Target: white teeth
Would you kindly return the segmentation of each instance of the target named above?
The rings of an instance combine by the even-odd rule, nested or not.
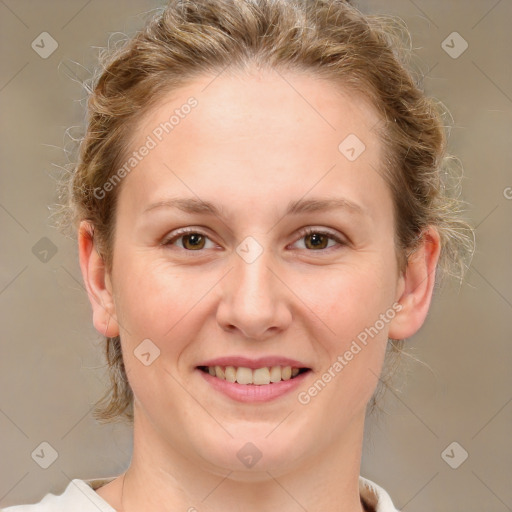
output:
[[[240,384],[252,384],[253,382],[253,373],[251,369],[244,367],[238,367],[237,371],[236,372],[236,381]]]
[[[232,366],[227,366],[225,369],[225,379],[226,381],[234,383],[236,380],[236,371],[234,367]]]
[[[270,370],[270,381],[274,383],[275,382],[279,382],[281,379],[281,367],[279,366],[272,366]]]
[[[225,378],[225,374],[223,368],[219,366],[215,366],[215,375],[219,378],[223,379]]]
[[[208,373],[213,376],[232,383],[236,382],[242,384],[266,385],[284,380],[289,380],[299,374],[299,368],[293,368],[290,366],[276,366],[259,368],[254,370],[246,367],[237,367],[231,366],[223,367],[218,365],[213,367],[208,367]]]
[[[253,383],[257,385],[263,385],[270,384],[270,372],[268,368],[260,368],[253,371]]]

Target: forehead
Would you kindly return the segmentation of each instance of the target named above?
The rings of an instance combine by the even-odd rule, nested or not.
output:
[[[155,106],[140,119],[130,141],[130,151],[136,151],[151,139],[153,147],[123,183],[124,193],[141,204],[163,200],[172,188],[172,195],[223,197],[228,193],[243,195],[246,205],[286,193],[293,200],[303,196],[310,188],[329,193],[342,184],[345,191],[352,189],[353,199],[363,200],[369,189],[385,185],[379,175],[381,148],[375,127],[381,122],[377,112],[364,97],[335,84],[310,75],[272,71],[247,74],[225,72],[218,75],[205,75],[197,78],[187,85],[162,97]]]
[[[312,139],[331,134],[335,142],[347,128],[353,129],[362,138],[368,139],[368,132],[380,123],[380,118],[369,99],[361,93],[353,92],[341,84],[337,84],[312,74],[274,70],[245,72],[225,70],[218,75],[204,75],[197,77],[187,85],[164,95],[139,121],[139,133],[150,133],[162,123],[171,120],[173,113],[181,114],[171,121],[174,139],[184,130],[181,126],[185,125],[194,131],[195,137],[203,142],[207,140],[229,142],[227,135],[256,137],[255,145],[278,132],[291,138],[299,133]],[[191,97],[198,103],[192,110],[186,106]],[[285,134],[280,130],[285,127]],[[327,137],[326,143],[332,138]]]

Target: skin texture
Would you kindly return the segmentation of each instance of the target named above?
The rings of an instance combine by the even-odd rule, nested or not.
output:
[[[192,506],[202,511],[255,510],[361,511],[358,486],[366,405],[374,392],[382,366],[388,338],[408,338],[420,328],[428,312],[440,247],[437,231],[429,229],[420,248],[411,256],[405,276],[398,273],[394,240],[393,204],[389,189],[379,172],[382,147],[373,129],[380,118],[362,98],[311,76],[258,71],[251,74],[204,76],[166,97],[141,120],[131,142],[132,151],[140,147],[155,128],[193,95],[199,103],[121,182],[117,215],[112,274],[107,273],[90,234],[92,226],[82,221],[79,235],[80,263],[92,306],[95,327],[101,334],[121,335],[125,365],[135,397],[134,448],[121,499],[123,474],[96,492],[120,511],[185,510]],[[195,367],[205,360],[226,355],[257,357],[275,355],[297,359],[312,369],[298,390],[263,404],[239,403],[212,389]],[[298,402],[297,393],[308,389],[346,351],[360,332],[372,325],[397,302],[403,308],[306,406]],[[303,198],[343,198],[361,206],[362,214],[343,209],[284,216],[289,202]],[[171,197],[207,200],[218,205],[225,217],[185,213],[167,206],[144,210]],[[161,245],[182,227],[191,227],[208,237],[195,250],[181,237],[170,245]],[[349,161],[337,147],[350,134],[356,134],[367,148],[355,161]],[[160,349],[160,356],[146,367],[133,352],[148,337]],[[248,235],[256,239],[263,253],[249,264],[235,250]],[[307,226],[330,232],[345,243],[329,239],[318,249],[300,231]],[[249,469],[237,458],[238,451],[251,441],[263,456]]]

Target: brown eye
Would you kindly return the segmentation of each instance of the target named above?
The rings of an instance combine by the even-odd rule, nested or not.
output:
[[[209,237],[202,233],[189,228],[178,232],[174,235],[162,242],[162,245],[167,246],[172,246],[177,245],[178,247],[190,252],[196,252],[206,248],[210,248],[214,247],[214,243],[210,241],[211,246],[206,247],[207,241],[209,241]],[[181,239],[181,243],[177,242]]]
[[[304,240],[304,248],[309,250],[309,252],[323,252],[321,251],[327,252],[336,245],[341,246],[347,245],[347,242],[337,236],[333,233],[321,230],[321,229],[308,228],[301,233],[301,238],[298,240]],[[329,241],[336,242],[328,245]]]
[[[324,234],[320,233],[314,233],[304,236],[305,241],[310,240],[310,244],[307,243],[305,244],[307,248],[318,249],[325,249],[328,243],[329,237]]]
[[[205,237],[198,233],[193,233],[195,234],[184,235],[181,237],[179,237],[184,239],[183,248],[192,250],[204,248],[205,242]]]

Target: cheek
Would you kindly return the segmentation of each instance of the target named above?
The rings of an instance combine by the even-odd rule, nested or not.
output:
[[[385,313],[392,305],[396,283],[394,274],[386,269],[386,262],[376,260],[371,264],[357,268],[353,267],[332,272],[325,276],[318,285],[314,294],[310,294],[310,300],[316,301],[318,311],[339,337],[353,336],[366,327],[376,321],[381,313]]]
[[[130,339],[143,337],[161,340],[167,335],[179,328],[178,322],[188,314],[201,297],[210,287],[193,277],[192,273],[183,271],[178,268],[172,268],[164,263],[138,255],[133,255],[129,257],[119,258],[115,280],[116,310],[121,326]]]
[[[396,275],[386,258],[375,258],[371,265],[337,272],[324,281],[323,293],[316,293],[318,315],[329,328],[323,330],[327,336],[319,337],[326,353],[325,368],[325,380],[336,382],[332,388],[332,398],[334,402],[354,400],[351,406],[356,406],[359,398],[363,402],[370,398],[377,384],[384,359],[388,338],[389,325],[396,313],[393,307]],[[345,396],[347,388],[351,390],[352,398]]]
[[[176,389],[175,383],[170,374],[174,374],[175,367],[199,327],[199,323],[194,320],[194,307],[210,286],[200,285],[191,281],[191,277],[179,269],[172,268],[158,261],[132,254],[118,259],[116,281],[116,309],[120,325],[124,361],[130,384],[136,396],[145,406],[170,408],[168,388]]]
[[[339,272],[324,281],[323,293],[316,292],[314,298],[317,302],[314,310],[322,320],[322,324],[329,327],[321,330],[324,335],[314,335],[323,348],[324,356],[317,380],[308,388],[303,390],[299,402],[303,404],[311,404],[323,419],[325,409],[332,411],[332,421],[340,428],[345,419],[346,411],[360,410],[365,407],[375,390],[385,357],[389,324],[395,314],[393,303],[393,274],[385,272],[385,265],[377,262],[365,268],[365,272]]]

